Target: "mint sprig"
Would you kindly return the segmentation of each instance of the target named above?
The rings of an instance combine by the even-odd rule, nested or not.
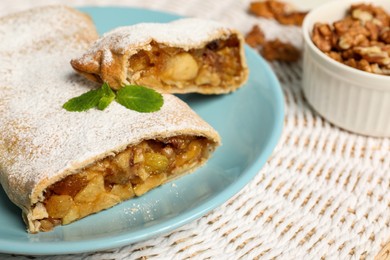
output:
[[[116,96],[112,89],[109,87],[108,83],[104,83],[101,88],[102,95],[97,106],[99,110],[103,110],[108,107],[110,103],[114,100]]]
[[[97,106],[98,105],[101,98],[101,93],[100,89],[96,89],[98,90],[92,90],[85,93],[77,97],[71,99],[64,104],[63,107],[65,109],[72,112],[78,112],[85,111],[92,108]]]
[[[63,108],[71,112],[80,112],[88,110],[92,108],[96,108],[100,110],[107,108],[114,99],[120,104],[129,109],[139,112],[154,112],[159,110],[163,104],[163,98],[161,94],[152,89],[143,86],[135,85],[126,85],[115,93],[110,87],[108,83],[105,82],[100,89],[91,90],[77,97],[71,99],[64,104]]]
[[[157,92],[151,89],[146,88],[142,86],[134,85],[127,85],[119,90],[117,93],[116,101],[127,108],[133,110],[140,112],[152,112],[160,109],[163,104],[163,99],[161,95]]]

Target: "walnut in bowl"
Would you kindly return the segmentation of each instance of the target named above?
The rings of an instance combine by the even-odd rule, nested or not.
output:
[[[314,9],[307,15],[303,23],[304,49],[303,82],[303,91],[308,101],[318,113],[334,124],[344,129],[360,134],[378,137],[390,137],[390,118],[388,114],[390,110],[390,76],[387,72],[390,61],[390,52],[387,48],[386,37],[390,21],[390,2],[386,0],[364,1],[346,0],[344,1],[332,1]]]

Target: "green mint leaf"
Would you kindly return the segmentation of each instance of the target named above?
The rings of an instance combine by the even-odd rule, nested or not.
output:
[[[152,89],[147,88],[142,86],[134,85],[127,85],[118,91],[117,92],[117,96],[116,101],[127,108],[139,112],[153,112],[159,110],[163,104],[163,98],[161,94]]]
[[[115,94],[107,82],[104,82],[101,88],[103,95],[104,96],[113,96],[111,95],[115,96]]]
[[[99,101],[98,105],[97,106],[99,110],[103,110],[108,107],[111,102],[115,99],[115,95],[111,97],[102,97]]]
[[[87,111],[86,110],[96,107],[100,110],[103,110],[108,107],[115,98],[117,102],[129,109],[141,112],[151,112],[158,111],[163,104],[163,99],[162,95],[154,90],[142,86],[134,85],[127,85],[115,93],[110,87],[108,83],[104,83],[101,88],[89,91],[77,97],[73,98],[66,102],[62,107],[68,111],[75,112]]]
[[[71,99],[64,104],[62,107],[68,111],[74,112],[78,112],[85,111],[94,107],[96,107],[99,103],[103,95],[101,89],[97,89],[95,90],[91,90],[77,97]]]
[[[102,86],[101,90],[102,92],[102,96],[97,106],[99,110],[103,110],[108,107],[110,103],[114,100],[116,96],[112,89],[109,87],[108,83],[104,83]]]

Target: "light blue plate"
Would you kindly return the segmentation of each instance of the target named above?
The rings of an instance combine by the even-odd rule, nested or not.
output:
[[[280,86],[274,74],[265,61],[247,47],[246,53],[250,71],[249,80],[245,86],[232,94],[219,96],[179,95],[185,101],[220,133],[223,143],[206,166],[192,174],[153,190],[141,197],[123,203],[110,209],[67,226],[57,228],[51,232],[32,235],[26,233],[20,210],[10,202],[0,186],[0,252],[35,255],[78,253],[118,247],[153,237],[168,232],[200,217],[223,203],[243,188],[259,171],[271,154],[281,134],[283,123],[283,97]],[[179,18],[175,15],[140,9],[109,7],[90,7],[81,9],[92,16],[100,33],[104,32],[118,26],[134,24],[140,22],[166,22]]]

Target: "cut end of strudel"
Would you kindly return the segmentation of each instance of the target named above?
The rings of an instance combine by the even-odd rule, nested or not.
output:
[[[69,64],[70,58],[82,54],[97,38],[97,33],[89,17],[71,8],[59,6],[51,6],[34,9],[14,15],[0,18],[0,34],[6,35],[0,42],[0,132],[0,183],[11,200],[21,208],[29,232],[34,233],[51,230],[58,225],[65,225],[92,214],[111,207],[125,200],[141,195],[162,184],[191,172],[205,163],[220,143],[218,133],[183,102],[171,94],[163,94],[164,104],[160,111],[152,113],[139,113],[125,108],[114,101],[105,111],[91,110],[86,112],[76,113],[66,112],[61,105],[71,98],[79,95],[94,87],[90,82],[85,80],[75,73]]]
[[[121,27],[105,34],[83,55],[70,61],[73,68],[90,80],[101,82],[108,82],[113,89],[119,89],[125,84],[133,84],[149,86],[163,93],[186,93],[219,94],[232,92],[243,85],[247,81],[248,73],[244,52],[244,43],[243,36],[237,31],[217,22],[213,21],[195,18],[186,18],[167,23],[143,23],[125,27]]]

